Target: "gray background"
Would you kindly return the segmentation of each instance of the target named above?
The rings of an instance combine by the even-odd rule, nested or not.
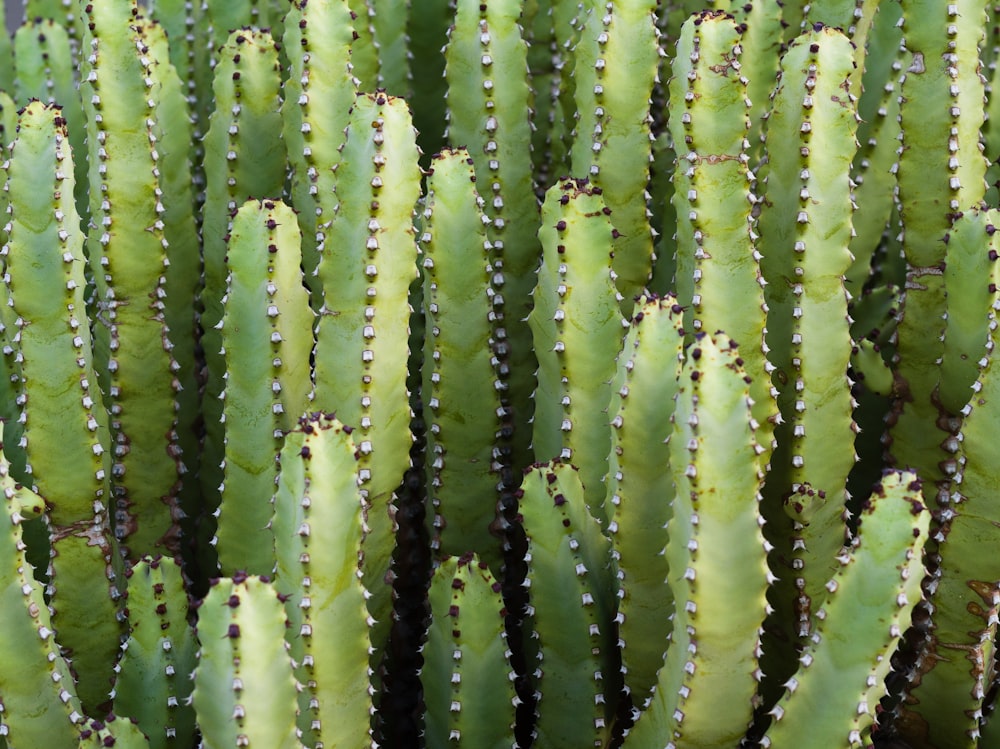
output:
[[[6,8],[6,16],[8,28],[10,31],[20,23],[23,6],[22,0],[4,0]]]

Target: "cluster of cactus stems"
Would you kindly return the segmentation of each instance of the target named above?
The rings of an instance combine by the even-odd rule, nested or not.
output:
[[[998,690],[1000,367],[993,361],[999,304],[1000,7],[982,0],[673,0],[89,0],[26,0],[23,25],[0,41],[0,436],[0,748],[381,747],[704,749],[906,746],[915,749],[1000,748]]]

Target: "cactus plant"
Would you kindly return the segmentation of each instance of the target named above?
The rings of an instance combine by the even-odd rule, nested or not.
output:
[[[997,262],[996,153],[996,8],[984,1],[503,0],[409,3],[392,0],[29,0],[22,25],[0,40],[0,435],[0,484],[7,521],[0,530],[0,745],[8,747],[513,747],[671,749],[815,746],[944,749],[998,746],[996,654],[1000,569],[989,549],[997,543]]]

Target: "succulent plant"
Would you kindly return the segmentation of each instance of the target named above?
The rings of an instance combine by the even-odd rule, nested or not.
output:
[[[676,749],[822,746],[951,749],[1000,747],[996,649],[1000,604],[997,487],[1000,382],[995,362],[1000,214],[996,206],[998,9],[984,0],[671,1],[633,0],[150,0],[29,0],[17,33],[0,37],[0,267],[0,484],[7,521],[0,532],[0,747],[467,747]]]

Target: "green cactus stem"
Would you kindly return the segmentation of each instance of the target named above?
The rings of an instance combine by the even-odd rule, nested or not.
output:
[[[676,282],[679,303],[685,308],[685,325],[689,331],[712,333],[723,331],[740,345],[744,366],[752,379],[751,395],[758,427],[758,442],[770,451],[777,409],[764,342],[766,309],[753,210],[755,205],[754,178],[749,170],[750,134],[748,83],[742,72],[740,28],[732,17],[717,11],[707,11],[691,17],[681,28],[670,88],[668,124],[679,156],[674,174],[673,204],[677,217]]]
[[[179,508],[186,517],[198,514],[199,486],[198,474],[200,453],[199,422],[201,418],[199,384],[200,367],[196,353],[196,316],[193,302],[201,287],[202,268],[199,239],[194,212],[195,196],[189,147],[194,133],[181,79],[169,58],[168,41],[163,27],[146,19],[139,19],[134,27],[145,48],[145,55],[152,61],[147,70],[158,91],[154,133],[160,174],[159,184],[164,210],[162,216],[168,263],[165,273],[164,320],[171,336],[171,348],[179,388],[176,397],[177,422],[176,427],[182,485],[178,493]]]
[[[553,75],[547,89],[542,87],[544,80],[537,83],[532,78],[536,107],[536,114],[546,110],[536,105],[543,98],[548,99],[544,106],[550,113],[545,135],[544,147],[534,154],[535,161],[544,163],[543,169],[536,167],[541,185],[547,189],[560,177],[570,173],[570,155],[573,145],[572,133],[575,117],[574,101],[576,81],[574,73],[576,65],[575,51],[592,2],[552,2],[548,0],[539,0],[540,7],[535,16],[547,18],[551,31],[550,53]],[[529,59],[533,51],[529,47]]]
[[[147,749],[150,744],[138,725],[128,719],[118,717],[112,714],[105,720],[90,720],[88,724],[80,730],[80,739],[75,749],[98,749],[102,747],[114,746],[118,749]]]
[[[427,748],[463,746],[487,749],[506,749],[510,747],[516,699],[506,643],[500,585],[491,574],[488,565],[471,555],[445,559],[434,572],[429,595],[431,622],[423,649],[424,663],[421,674],[425,692],[425,734]]]
[[[892,454],[898,464],[918,468],[929,492],[944,478],[937,465],[948,457],[939,447],[945,435],[931,427],[942,413],[932,396],[940,376],[942,314],[946,309],[943,268],[946,247],[941,240],[951,227],[952,216],[981,202],[985,191],[985,161],[978,136],[984,120],[984,85],[979,73],[978,49],[985,23],[985,0],[970,0],[941,4],[919,0],[902,0],[904,45],[913,56],[900,85],[900,118],[902,133],[897,179],[903,234],[903,250],[907,265],[905,300],[898,333],[896,402],[890,428]]]
[[[169,41],[169,58],[184,84],[192,130],[191,155],[196,163],[200,165],[202,159],[193,157],[204,155],[200,140],[204,135],[211,106],[212,82],[211,57],[214,53],[208,38],[210,29],[206,19],[207,8],[205,3],[198,0],[148,0],[147,7],[151,18],[162,26]],[[196,173],[198,188],[203,189],[203,174]]]
[[[202,338],[207,374],[203,403],[206,436],[201,469],[203,493],[209,506],[215,506],[223,478],[222,468],[224,431],[221,423],[223,379],[225,367],[220,330],[216,328],[222,320],[227,273],[225,258],[227,236],[232,215],[249,197],[276,196],[282,195],[286,173],[286,150],[281,138],[282,126],[280,108],[280,68],[273,38],[263,31],[234,31],[220,51],[213,84],[215,104],[205,141],[206,194],[202,215],[204,286],[202,293]]]
[[[604,500],[611,427],[606,414],[611,395],[610,384],[628,323],[620,313],[621,297],[616,288],[612,262],[612,247],[618,231],[614,229],[600,188],[584,180],[565,179],[548,191],[542,212],[542,225],[539,234],[544,250],[529,321],[539,364],[535,402],[533,448],[539,461],[555,458],[579,466],[589,509],[606,528],[607,516]]]
[[[393,495],[411,461],[410,404],[406,387],[410,309],[407,293],[417,274],[417,248],[412,215],[421,191],[418,154],[410,115],[404,100],[381,93],[359,95],[352,110],[347,138],[337,176],[338,207],[329,228],[317,275],[324,300],[316,323],[315,368],[315,407],[325,412],[335,412],[340,420],[356,429],[354,436],[360,453],[358,469],[365,498],[369,502],[363,582],[372,595],[368,607],[377,623],[372,638],[376,648],[384,646],[391,622],[391,587],[387,584],[394,542]]]
[[[46,103],[56,103],[60,105],[63,117],[66,121],[73,152],[81,155],[86,153],[84,115],[77,83],[74,76],[75,64],[71,38],[65,26],[49,19],[22,25],[14,35],[14,62],[17,72],[15,86],[8,89],[20,103],[36,98]],[[86,220],[89,210],[88,198],[87,161],[78,157],[74,163],[76,184],[75,191],[78,213]]]
[[[285,638],[287,618],[274,586],[265,578],[239,576],[218,580],[199,607],[197,634],[201,644],[192,697],[205,749],[257,746],[279,749],[303,749],[296,735],[297,686]]]
[[[223,46],[235,31],[251,28],[269,32],[276,39],[281,39],[283,32],[283,19],[286,12],[288,3],[283,0],[204,0],[205,12],[212,29],[212,49],[216,50]]]
[[[33,578],[31,566],[26,558],[22,530],[24,520],[42,514],[45,508],[44,500],[10,478],[8,461],[0,455],[0,488],[4,493],[3,505],[4,532],[0,534],[0,558],[5,569],[0,596],[4,617],[4,668],[0,670],[0,704],[3,708],[0,735],[12,746],[74,747],[84,718],[69,666],[56,643],[51,620],[41,584]]]
[[[315,357],[316,405],[323,410],[336,411],[343,421],[359,428],[358,441],[362,455],[362,478],[371,501],[384,503],[400,482],[410,459],[409,402],[405,387],[406,350],[409,314],[408,289],[416,274],[416,245],[412,214],[420,193],[415,138],[405,101],[382,93],[359,95],[353,107],[345,149],[338,172],[338,208],[330,224],[318,274],[324,301],[317,323]]]
[[[128,571],[128,606],[131,628],[118,664],[114,700],[115,712],[135,720],[149,740],[148,749],[171,749],[191,746],[195,731],[195,715],[189,699],[192,688],[190,676],[196,665],[197,645],[193,630],[187,621],[188,601],[183,585],[181,568],[173,559],[143,559]]]
[[[765,589],[772,578],[766,564],[766,544],[761,532],[763,520],[758,507],[764,471],[750,409],[749,384],[731,340],[699,333],[688,350],[680,377],[670,445],[671,473],[677,485],[665,554],[669,568],[668,580],[675,603],[670,646],[651,702],[628,736],[625,747],[668,746],[735,746],[748,728],[759,678],[760,633],[766,610]],[[737,619],[728,614],[735,610],[743,612]],[[727,705],[724,714],[716,706]]]
[[[284,85],[283,130],[291,171],[291,193],[302,233],[302,255],[307,284],[314,288],[313,301],[317,309],[321,303],[321,296],[314,276],[326,239],[328,227],[337,206],[335,170],[340,158],[350,111],[357,94],[356,81],[351,71],[351,45],[354,33],[347,0],[313,0],[293,4],[286,19],[284,48],[291,51],[289,76]]]
[[[372,710],[369,657],[371,619],[365,604],[368,593],[361,581],[362,538],[365,531],[364,518],[367,511],[358,481],[358,455],[351,429],[332,418],[313,413],[301,419],[296,429],[288,434],[281,452],[281,471],[275,496],[274,543],[277,560],[275,587],[283,599],[290,626],[286,632],[298,682],[303,686],[299,694],[299,727],[308,746],[370,747],[369,714]]]
[[[499,575],[500,545],[489,529],[496,517],[499,485],[503,458],[498,438],[503,427],[503,407],[493,351],[491,298],[497,293],[487,258],[489,245],[482,197],[476,192],[473,162],[465,149],[447,151],[433,158],[428,183],[421,240],[426,325],[422,395],[427,426],[427,484],[433,512],[428,513],[435,537],[431,543],[444,553],[457,556],[472,550]]]
[[[535,363],[530,330],[525,320],[531,308],[531,291],[540,254],[538,240],[538,208],[534,190],[530,149],[531,131],[529,116],[531,93],[527,77],[527,49],[518,24],[522,4],[514,0],[503,0],[486,4],[473,0],[460,0],[445,52],[448,89],[448,141],[467,148],[474,159],[479,192],[486,202],[485,211],[492,223],[487,232],[493,248],[489,260],[502,285],[495,282],[498,293],[494,295],[496,355],[510,371],[502,397],[513,418],[513,465],[520,471],[530,462],[531,421]]]
[[[996,233],[1000,225],[1000,211],[974,208],[955,218],[951,231],[945,237],[947,245],[944,279],[948,308],[941,364],[941,380],[937,393],[942,406],[950,413],[960,413],[969,401],[971,390],[981,371],[980,361],[988,340],[991,312],[997,302],[997,288],[994,269],[1000,248],[1000,238]]]
[[[79,42],[81,25],[78,13],[77,0],[25,0],[24,5],[23,20],[27,22],[35,19],[52,20],[66,29],[76,52]]]
[[[373,19],[375,13],[373,0],[347,0],[352,14],[352,26],[357,37],[352,45],[352,67],[354,76],[358,79],[361,90],[368,91],[374,90],[380,85],[381,65],[375,27]]]
[[[273,536],[269,527],[273,511],[271,499],[278,470],[276,459],[285,432],[291,429],[309,405],[312,387],[308,363],[313,344],[311,333],[314,315],[308,304],[308,293],[302,282],[298,225],[293,210],[278,200],[247,201],[233,217],[227,252],[229,273],[221,331],[226,364],[225,389],[222,394],[225,429],[223,480],[216,535],[220,567],[226,575],[240,569],[256,574],[270,573],[274,567]]]
[[[8,92],[14,90],[15,76],[15,68],[13,64],[13,49],[10,37],[7,33],[0,36],[0,90]],[[5,6],[0,12],[0,24],[5,31],[8,27],[6,17],[7,8]]]
[[[66,125],[58,108],[35,100],[21,112],[17,138],[12,147],[5,190],[9,198],[8,242],[3,248],[10,315],[14,317],[16,331],[12,338],[21,381],[16,401],[20,407],[21,445],[26,457],[25,472],[35,491],[45,497],[52,537],[53,624],[59,628],[61,645],[71,652],[79,680],[79,694],[87,710],[107,701],[119,630],[116,619],[118,590],[111,560],[116,557],[109,519],[110,440],[107,415],[102,406],[86,317],[84,237],[74,202],[72,156]]]
[[[845,285],[854,301],[861,296],[872,272],[873,257],[889,225],[895,203],[895,168],[900,130],[897,82],[903,65],[899,61],[905,57],[900,51],[901,33],[898,23],[901,13],[899,5],[895,3],[883,4],[879,8],[868,36],[868,47],[864,60],[866,79],[872,81],[859,98],[858,108],[861,119],[858,128],[859,148],[855,157],[851,178],[854,182],[854,200],[859,209],[855,212],[852,223],[854,231],[849,248],[854,258],[845,276]]]
[[[176,546],[175,498],[179,475],[175,403],[179,379],[164,315],[168,258],[155,127],[158,92],[146,45],[130,27],[139,11],[134,3],[80,3],[80,7],[87,21],[85,80],[81,88],[87,119],[91,227],[87,249],[95,288],[94,311],[95,361],[109,412],[113,444],[112,486],[115,497],[115,531],[134,556]]]
[[[625,682],[636,705],[649,697],[666,652],[673,601],[666,579],[670,568],[663,553],[675,490],[669,469],[669,440],[673,429],[671,420],[683,350],[682,313],[674,298],[642,297],[636,307],[612,385],[612,397],[608,412],[613,430],[609,462],[607,497],[608,527],[618,568],[619,627]]]
[[[794,605],[799,638],[808,633],[810,613],[823,598],[823,587],[837,566],[836,557],[844,542],[846,481],[856,459],[853,445],[856,427],[852,419],[854,404],[847,375],[852,347],[843,275],[850,265],[852,203],[850,169],[856,149],[857,105],[848,91],[854,64],[852,44],[840,31],[821,26],[798,37],[786,52],[768,123],[766,147],[768,157],[760,231],[761,266],[768,285],[765,290],[769,310],[767,340],[776,369],[774,376],[783,424],[776,429],[777,444],[767,482],[765,512],[775,524],[769,535],[792,570],[775,570],[784,583],[772,596],[779,613]],[[795,497],[801,487],[809,487],[807,509]],[[780,548],[791,541],[792,551]]]
[[[769,713],[775,719],[761,745],[770,748],[798,747],[812,742],[825,747],[868,747],[868,730],[874,722],[879,699],[886,694],[884,679],[890,671],[891,656],[909,622],[911,612],[921,596],[919,587],[924,576],[922,549],[927,538],[930,516],[920,500],[920,485],[913,473],[896,472],[888,474],[862,510],[860,542],[844,548],[839,558],[840,568],[826,584],[827,601],[816,611],[814,632],[800,657],[800,670],[785,683],[785,694]],[[856,624],[862,621],[872,623],[860,629]]]
[[[716,8],[730,13],[740,30],[740,74],[747,79],[747,88],[749,126],[746,138],[749,143],[747,152],[752,168],[757,169],[762,153],[762,140],[771,91],[778,73],[782,39],[786,26],[784,18],[788,6],[796,3],[783,3],[778,0],[754,0],[747,2],[740,0],[725,0],[713,4]],[[675,64],[685,64],[682,56],[677,56]]]
[[[6,92],[0,91],[0,148],[2,148],[5,158],[9,146],[16,136],[17,107],[10,95]]]
[[[807,7],[803,8],[803,27],[814,27],[818,24],[842,30],[851,39],[854,46],[855,67],[852,75],[849,93],[858,100],[863,92],[862,79],[865,73],[868,38],[880,5],[879,0],[811,0]]]
[[[655,0],[628,0],[604,5],[597,3],[587,19],[575,52],[575,108],[578,114],[571,158],[571,173],[587,177],[603,190],[604,200],[615,216],[615,225],[620,233],[615,242],[612,266],[616,275],[616,286],[622,295],[622,313],[630,317],[636,299],[643,291],[652,273],[653,241],[645,200],[651,157],[650,113],[649,108],[659,60],[658,35],[654,20]]]
[[[997,301],[989,312],[989,339],[981,351],[980,374],[971,387],[972,398],[960,413],[965,418],[958,434],[945,440],[942,449],[953,454],[954,475],[948,500],[939,511],[940,526],[934,534],[938,543],[933,584],[928,587],[928,607],[932,616],[916,667],[921,678],[911,683],[897,723],[902,734],[917,747],[975,747],[986,694],[992,677],[998,609],[1000,605],[1000,572],[992,556],[982,553],[983,544],[989,544],[1000,518],[996,502],[996,473],[997,447],[994,439],[998,382],[993,334],[996,328]],[[992,278],[996,278],[996,252],[990,256]]]
[[[538,651],[534,682],[537,693],[537,720],[533,731],[535,747],[603,746],[609,738],[621,682],[615,651],[615,604],[610,544],[586,506],[580,477],[573,467],[557,461],[537,466],[525,475],[520,493],[520,509],[528,542],[526,558],[528,571],[524,584],[528,589],[530,604],[526,613]]]

